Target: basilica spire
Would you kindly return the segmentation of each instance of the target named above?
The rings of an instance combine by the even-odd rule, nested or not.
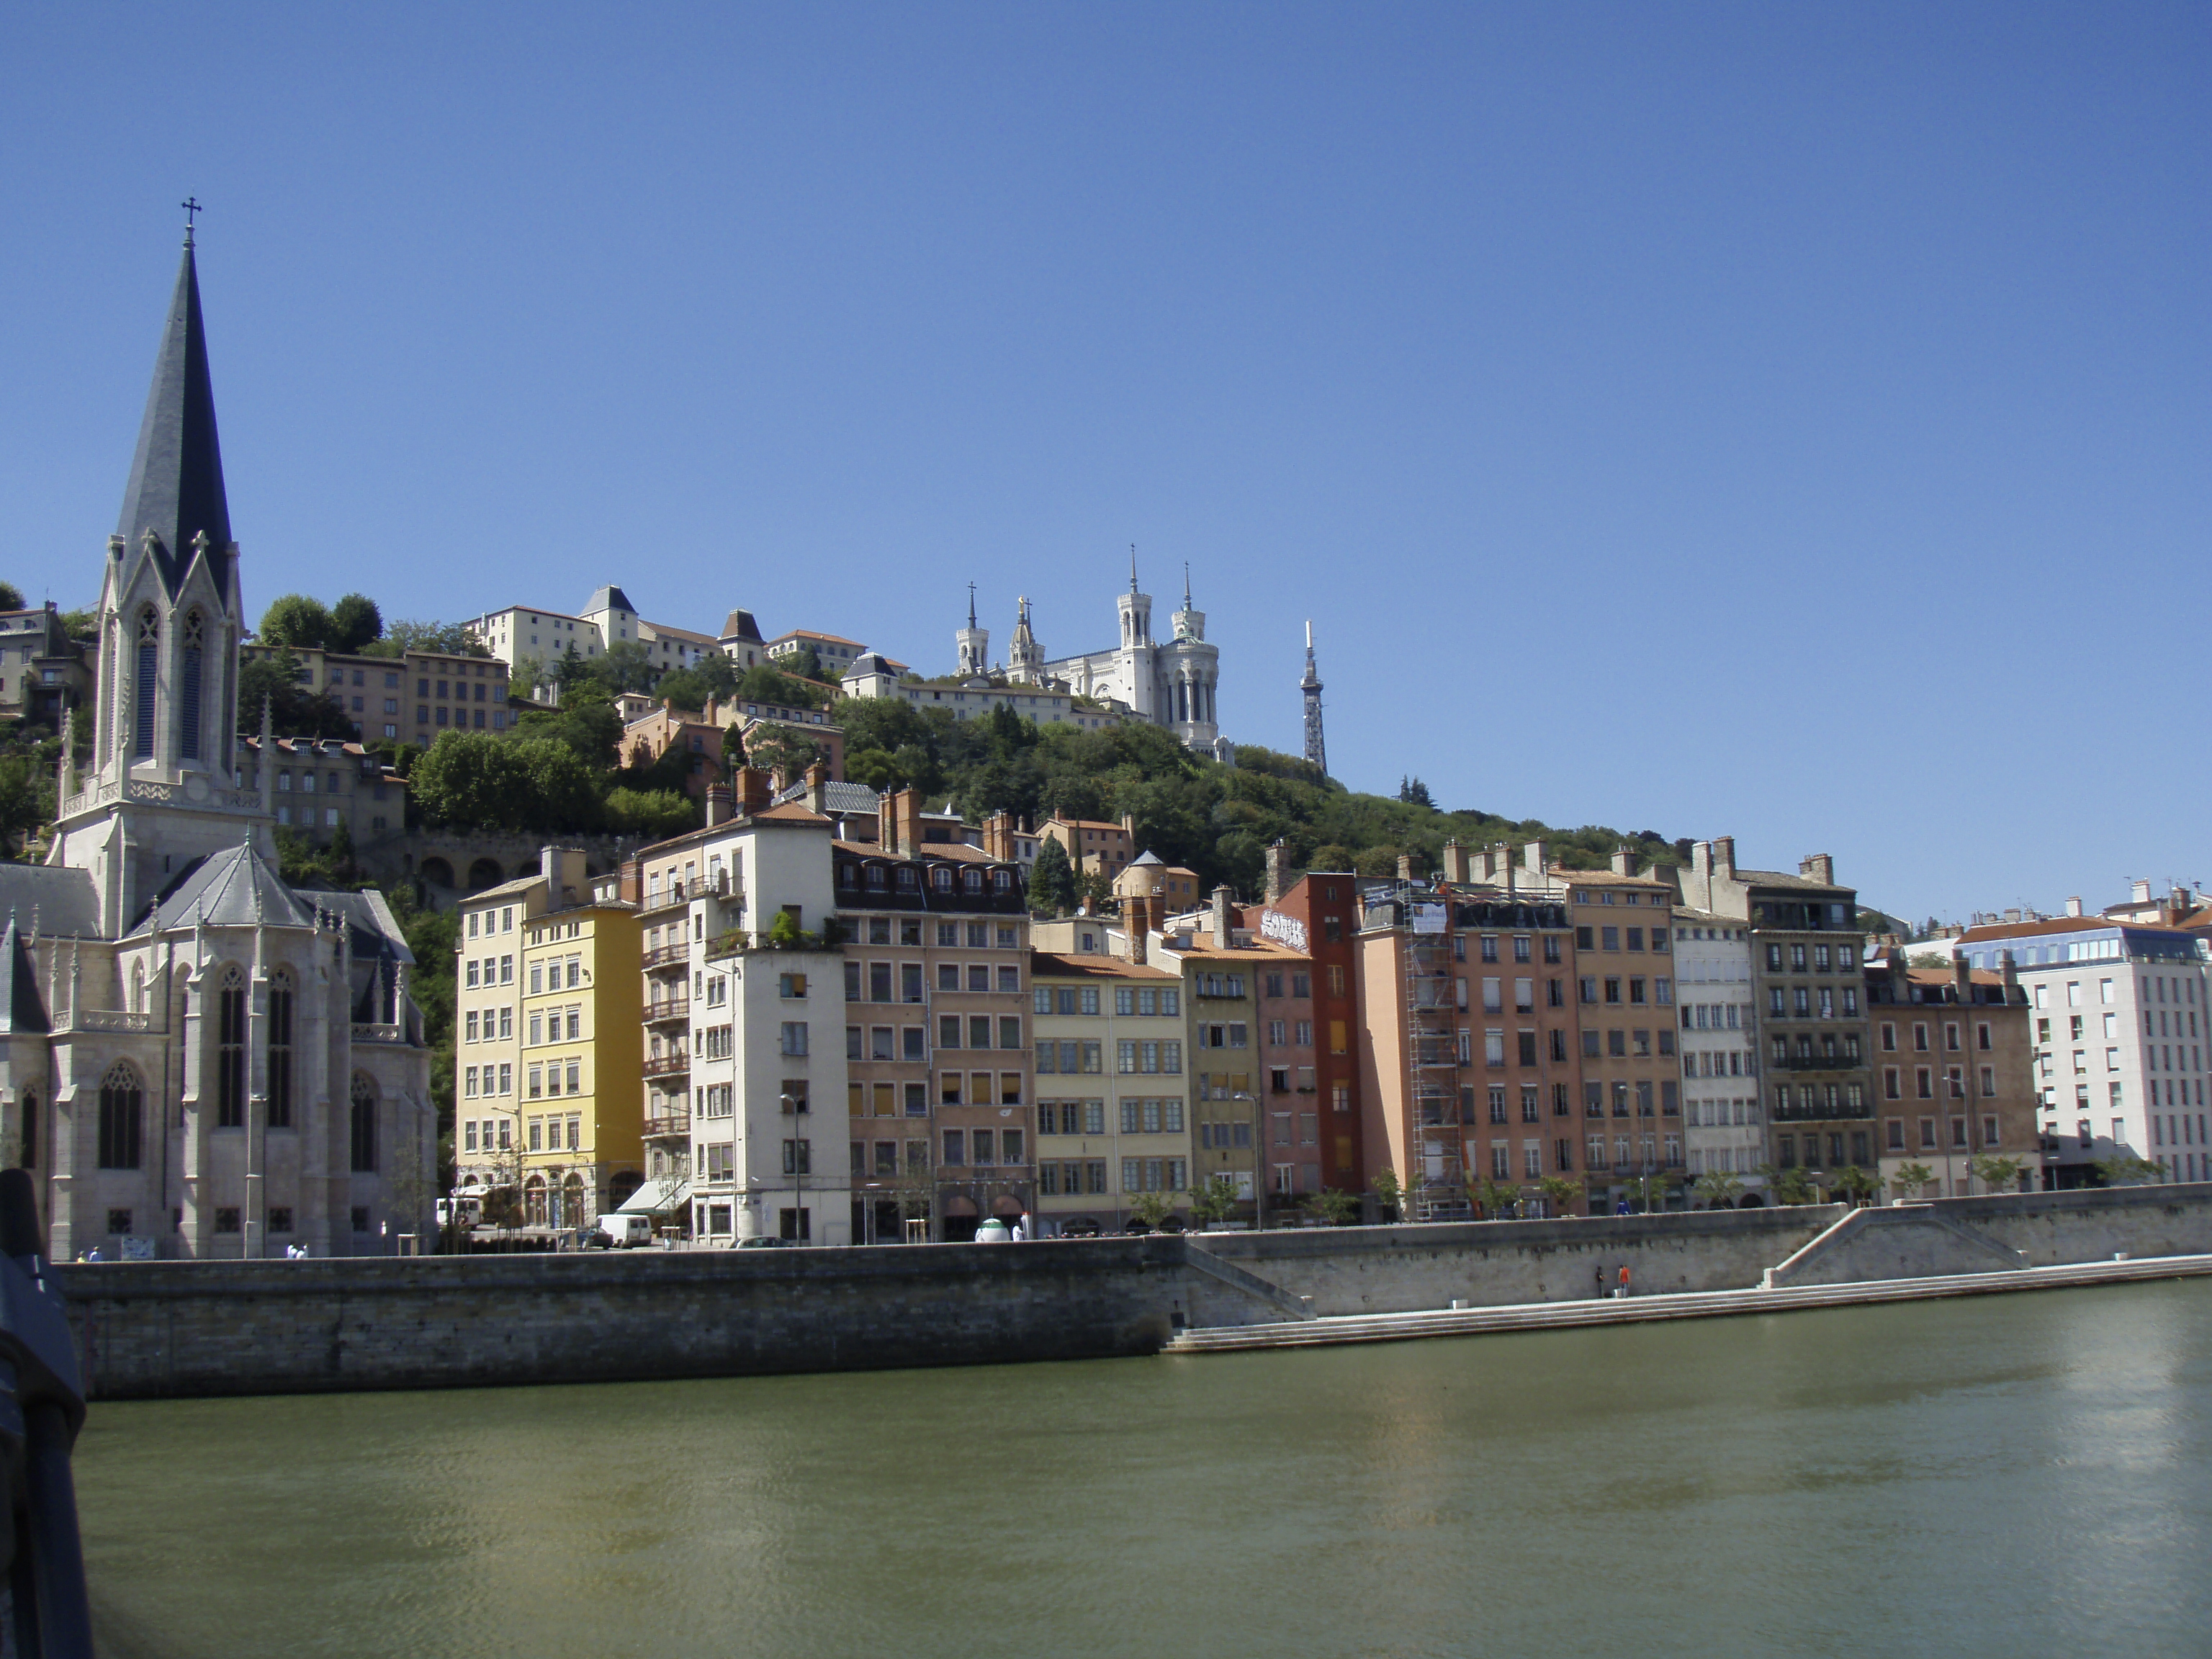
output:
[[[195,539],[204,533],[218,590],[226,587],[231,535],[191,236],[188,230],[117,531],[133,550],[149,532],[161,545],[157,557],[165,585],[174,593],[191,560]]]

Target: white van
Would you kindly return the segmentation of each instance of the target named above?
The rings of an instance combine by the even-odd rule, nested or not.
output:
[[[590,1247],[605,1249],[627,1248],[649,1245],[654,1241],[651,1218],[644,1214],[614,1212],[602,1213],[588,1242]]]

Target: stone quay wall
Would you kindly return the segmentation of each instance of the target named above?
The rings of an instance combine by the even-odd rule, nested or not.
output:
[[[1178,1328],[1269,1323],[1306,1316],[1579,1301],[1616,1285],[1624,1266],[1636,1296],[1757,1287],[1786,1262],[1788,1283],[1817,1284],[2212,1251],[2212,1184],[1954,1200],[1870,1212],[1820,1206],[1522,1222],[1470,1223],[977,1245],[202,1262],[64,1264],[58,1270],[93,1399],[527,1384],[1079,1358],[1154,1353]]]

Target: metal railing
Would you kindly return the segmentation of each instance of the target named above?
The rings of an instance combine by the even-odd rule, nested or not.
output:
[[[647,1078],[670,1075],[690,1070],[690,1057],[687,1051],[651,1056],[643,1062],[642,1074]]]
[[[687,997],[683,997],[647,1002],[645,1006],[644,1019],[647,1024],[687,1019],[691,1000]]]

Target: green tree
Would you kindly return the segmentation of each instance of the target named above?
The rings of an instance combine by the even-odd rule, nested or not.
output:
[[[681,792],[665,790],[641,791],[617,787],[609,792],[603,804],[605,826],[615,832],[639,835],[652,842],[682,834],[697,825],[701,816],[696,803]]]
[[[1403,1218],[1407,1194],[1395,1169],[1385,1165],[1370,1178],[1370,1187],[1386,1220]]]
[[[302,668],[289,647],[280,647],[271,653],[244,659],[240,666],[237,726],[240,736],[258,737],[265,703],[270,712],[276,736],[351,738],[356,733],[355,725],[336,698],[301,683]]]
[[[399,657],[410,651],[489,659],[492,655],[470,623],[402,619],[392,623],[360,648],[362,655]],[[511,683],[524,685],[543,682],[526,681],[519,672],[511,677]]]
[[[1132,1217],[1151,1229],[1157,1231],[1172,1212],[1172,1201],[1170,1194],[1159,1192],[1144,1192],[1131,1199],[1129,1209]]]
[[[1745,1189],[1743,1182],[1733,1174],[1726,1171],[1712,1170],[1700,1175],[1693,1183],[1692,1189],[1695,1196],[1704,1200],[1709,1208],[1733,1206],[1735,1200],[1741,1196]]]
[[[2169,1179],[2164,1166],[2156,1161],[2129,1154],[2120,1154],[2094,1161],[2094,1165],[2106,1184],[2113,1186],[2160,1183]]]
[[[0,611],[19,611],[27,608],[21,590],[11,582],[0,580]]]
[[[1304,1201],[1304,1207],[1324,1225],[1337,1226],[1346,1224],[1357,1218],[1360,1202],[1355,1195],[1332,1188],[1325,1188],[1309,1195]]]
[[[1984,1154],[1970,1159],[1969,1167],[1974,1176],[1981,1181],[1990,1193],[2008,1193],[2016,1190],[2019,1176],[2026,1166],[2024,1160],[2015,1157]]]
[[[307,595],[290,593],[279,596],[264,611],[258,632],[258,643],[268,646],[289,646],[296,649],[329,649],[334,623],[331,611],[319,601]]]
[[[1536,1183],[1536,1188],[1545,1205],[1547,1216],[1564,1217],[1573,1213],[1571,1206],[1583,1196],[1584,1190],[1580,1183],[1562,1175],[1554,1174],[1544,1177]]]
[[[1239,1203],[1235,1183],[1228,1176],[1216,1175],[1190,1194],[1192,1213],[1202,1224],[1218,1224],[1235,1218]]]
[[[0,853],[11,859],[19,856],[33,832],[53,817],[55,782],[46,769],[34,756],[18,755],[0,761]]]
[[[345,594],[330,609],[328,649],[343,653],[359,653],[366,646],[380,638],[384,630],[380,611],[374,601],[357,592]]]
[[[1521,1200],[1522,1192],[1517,1186],[1487,1176],[1470,1176],[1465,1183],[1471,1201],[1480,1206],[1485,1219],[1504,1219]]]
[[[807,769],[823,754],[821,747],[794,727],[774,722],[763,722],[754,726],[745,743],[750,765],[779,775],[787,785],[797,782]]]
[[[598,828],[603,818],[598,780],[570,745],[555,739],[528,736],[504,738],[485,733],[447,732],[416,762],[410,780],[414,801],[432,821],[514,831],[586,832]]]
[[[1785,1206],[1800,1206],[1814,1202],[1817,1195],[1807,1171],[1798,1165],[1779,1170],[1771,1164],[1763,1164],[1758,1172],[1765,1177],[1777,1201]]]
[[[1066,915],[1074,908],[1074,884],[1073,870],[1064,848],[1055,837],[1042,841],[1027,888],[1031,909],[1038,914],[1056,916]]]
[[[1663,1207],[1666,1197],[1677,1179],[1670,1171],[1661,1170],[1645,1174],[1632,1174],[1623,1177],[1622,1182],[1632,1206],[1640,1205],[1644,1212],[1648,1214]]]
[[[1881,1188],[1879,1175],[1856,1165],[1849,1165],[1834,1172],[1832,1180],[1832,1187],[1855,1206],[1862,1206]]]
[[[1891,1178],[1892,1187],[1900,1198],[1917,1196],[1935,1178],[1933,1170],[1924,1164],[1913,1163],[1902,1165],[1895,1170]]]

